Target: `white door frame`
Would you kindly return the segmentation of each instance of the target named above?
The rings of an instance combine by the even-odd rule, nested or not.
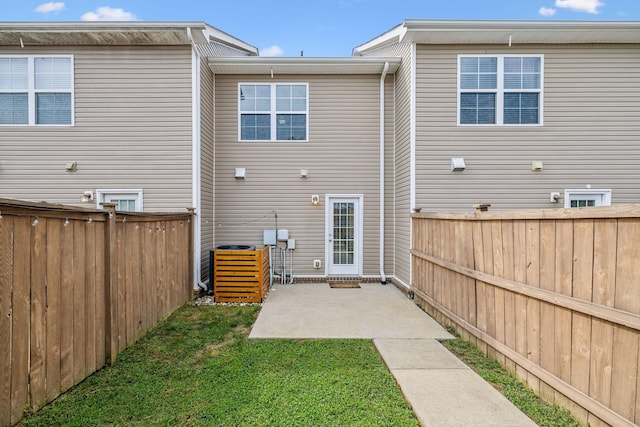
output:
[[[333,217],[332,202],[348,200],[357,202],[354,210],[355,222],[354,238],[355,248],[354,246],[355,253],[356,269],[351,273],[343,273],[342,275],[353,276],[363,276],[363,218],[364,206],[362,194],[325,194],[325,204],[326,208],[325,213],[325,275],[341,275],[340,273],[331,273],[332,257],[332,240],[330,236],[333,232]]]

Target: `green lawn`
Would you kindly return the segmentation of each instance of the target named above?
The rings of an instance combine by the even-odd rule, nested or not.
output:
[[[122,354],[113,367],[102,369],[53,403],[26,419],[23,424],[27,426],[57,425],[74,426],[100,425],[269,426],[373,426],[377,425],[414,426],[418,423],[370,340],[247,340],[248,332],[260,307],[218,306],[185,306]]]

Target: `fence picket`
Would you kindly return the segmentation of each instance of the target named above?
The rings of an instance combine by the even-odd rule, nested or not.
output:
[[[11,424],[11,383],[12,335],[12,304],[11,304],[13,289],[14,231],[14,216],[8,216],[6,212],[0,221],[0,330],[0,364],[0,425],[4,426]]]
[[[12,306],[11,315],[12,324],[11,361],[11,423],[15,423],[21,418],[23,409],[28,402],[29,366],[30,309],[30,251],[32,222],[36,218],[28,217],[19,217],[14,219],[14,252]]]
[[[29,388],[31,396],[30,403],[31,408],[41,407],[46,401],[46,332],[47,328],[46,319],[46,285],[47,219],[41,218],[36,226],[32,226],[30,265],[31,269],[30,276],[30,312],[29,373]]]
[[[46,344],[47,352],[46,375],[46,398],[48,402],[58,396],[61,390],[61,368],[60,364],[61,356],[60,350],[61,328],[61,312],[64,308],[61,301],[61,251],[57,249],[61,241],[61,229],[64,225],[63,221],[50,218],[47,222],[47,249],[46,253],[47,263],[47,285],[46,289],[47,293],[47,300],[46,317],[47,331]]]

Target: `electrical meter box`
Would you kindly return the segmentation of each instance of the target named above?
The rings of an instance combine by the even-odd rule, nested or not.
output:
[[[277,241],[276,240],[276,230],[274,229],[266,229],[268,230],[263,230],[263,244],[266,246],[272,246],[276,245]]]

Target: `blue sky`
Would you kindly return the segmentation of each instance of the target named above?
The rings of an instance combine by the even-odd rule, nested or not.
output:
[[[554,20],[640,20],[640,0],[321,0],[98,0],[54,0],[49,2],[41,0],[2,0],[3,4],[0,13],[0,21],[87,21],[106,20],[125,21],[129,20],[150,21],[204,21],[260,49],[261,56],[299,56],[303,50],[305,56],[350,56],[352,48],[361,44],[399,24],[405,19]]]

